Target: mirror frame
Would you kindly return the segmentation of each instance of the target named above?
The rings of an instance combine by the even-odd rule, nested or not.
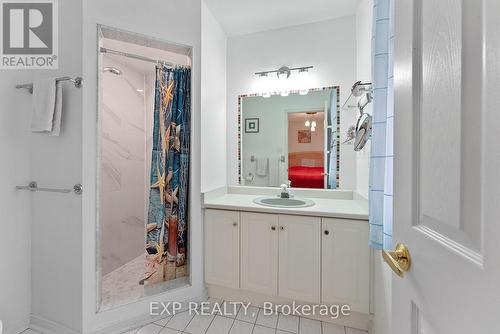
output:
[[[337,145],[336,183],[337,187],[334,189],[322,189],[325,190],[334,190],[339,189],[340,181],[340,151],[341,147],[340,142],[340,97],[340,88],[339,84],[334,86],[329,86],[318,88],[310,88],[308,93],[314,92],[335,89],[337,90],[336,102],[337,118],[337,126],[336,147]],[[242,102],[243,98],[250,97],[257,97],[263,94],[255,93],[257,94],[246,94],[238,95],[238,155],[237,159],[238,167],[238,185],[243,187],[242,182]],[[299,94],[299,90],[293,90],[288,94]],[[271,95],[280,95],[277,92]]]

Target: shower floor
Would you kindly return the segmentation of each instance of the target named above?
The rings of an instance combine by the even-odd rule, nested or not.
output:
[[[166,291],[185,286],[190,284],[189,276],[151,285],[139,285],[140,280],[144,278],[144,271],[145,255],[142,255],[130,261],[124,265],[107,274],[102,278],[101,287],[101,301],[100,310],[103,311],[134,302],[144,297],[155,295]]]

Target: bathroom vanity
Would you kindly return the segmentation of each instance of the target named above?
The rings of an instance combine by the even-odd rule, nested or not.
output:
[[[368,205],[365,199],[350,191],[334,191],[293,189],[292,197],[312,200],[315,205],[308,207],[268,207],[257,204],[255,199],[265,196],[278,198],[279,188],[228,187],[204,195],[205,216],[204,225],[205,247],[205,280],[208,286],[210,296],[231,300],[244,300],[261,305],[265,301],[285,303],[292,301],[311,304],[347,304],[360,317],[370,314],[370,252],[368,244]]]

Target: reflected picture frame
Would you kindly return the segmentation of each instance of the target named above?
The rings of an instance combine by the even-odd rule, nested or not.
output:
[[[245,121],[245,133],[259,133],[260,129],[259,128],[259,118],[246,118]]]

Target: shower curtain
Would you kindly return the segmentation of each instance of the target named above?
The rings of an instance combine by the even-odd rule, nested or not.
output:
[[[146,227],[146,265],[145,276],[140,284],[151,284],[188,276],[187,253],[188,203],[189,191],[190,133],[190,81],[191,73],[189,68],[181,67],[171,68],[158,64],[156,72],[154,120],[148,220]]]
[[[373,76],[374,100],[371,157],[370,168],[369,197],[370,209],[369,215],[370,231],[370,246],[376,249],[392,249],[393,205],[393,121],[394,117],[393,66],[394,22],[394,0],[374,0],[373,47]]]

